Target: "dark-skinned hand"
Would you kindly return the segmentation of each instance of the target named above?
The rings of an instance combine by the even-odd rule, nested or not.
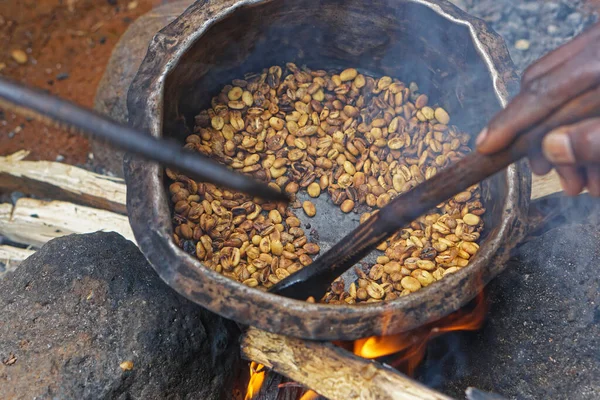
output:
[[[568,102],[593,89],[597,89],[600,84],[600,24],[597,25],[535,62],[525,72],[522,78],[520,93],[509,103],[505,109],[497,114],[480,134],[477,140],[477,151],[486,154],[492,154],[504,149],[521,133],[535,126],[559,110]],[[577,195],[586,187],[591,195],[600,197],[600,109],[585,118],[556,128],[546,134],[538,147],[530,149],[529,158],[533,172],[539,175],[546,174],[555,168],[560,177],[562,187],[567,195]]]

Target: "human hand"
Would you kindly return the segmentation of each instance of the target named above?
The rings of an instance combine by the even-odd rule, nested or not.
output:
[[[586,32],[532,64],[525,72],[521,81],[521,91],[508,105],[505,109],[497,114],[480,134],[477,140],[477,150],[484,154],[492,154],[506,148],[518,134],[532,127],[553,114],[569,101],[600,85],[600,23]],[[540,147],[531,149],[529,157],[533,172],[542,176],[555,168],[560,176],[562,186],[568,195],[578,195],[586,186],[591,195],[600,197],[600,110],[596,110],[589,117],[557,127],[545,135]]]

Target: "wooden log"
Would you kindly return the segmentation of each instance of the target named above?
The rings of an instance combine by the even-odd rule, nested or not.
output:
[[[7,245],[0,245],[0,264],[3,264],[3,270],[4,271],[0,270],[0,279],[2,279],[6,273],[14,270],[23,261],[31,255],[35,253],[35,251],[30,249],[25,249],[11,246]]]
[[[45,198],[69,201],[88,206],[115,212],[126,215],[126,187],[122,179],[101,175],[72,166],[56,162],[40,161],[26,161],[22,160],[30,153],[23,150],[8,156],[0,157],[0,190],[7,191],[19,191]]]
[[[261,364],[311,389],[330,400],[364,399],[413,400],[417,399],[430,400],[450,400],[451,398],[435,391],[401,374],[395,370],[371,360],[364,359],[329,343],[315,342],[274,334],[250,327],[242,338],[241,347],[243,357]]]
[[[559,176],[555,170],[552,170],[551,172],[543,176],[538,176],[534,174],[532,178],[532,183],[531,200],[537,200],[549,196],[553,194],[562,192],[563,190],[561,186]],[[587,188],[581,193],[588,193]]]
[[[99,231],[113,231],[136,243],[126,216],[103,210],[96,209],[62,201],[52,201],[48,202],[29,198],[20,198],[14,207],[10,204],[0,204],[0,234],[17,243],[40,247],[48,241],[54,238],[71,234],[81,234]]]

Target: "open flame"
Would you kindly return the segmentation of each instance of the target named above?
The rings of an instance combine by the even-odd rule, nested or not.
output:
[[[353,352],[357,355],[366,358],[371,359],[398,354],[397,358],[389,364],[407,374],[412,376],[424,357],[428,342],[432,339],[445,333],[453,331],[472,331],[480,329],[487,313],[487,302],[485,291],[482,290],[475,299],[471,307],[467,306],[437,321],[411,331],[395,335],[365,338],[351,342],[335,342],[335,344]],[[253,361],[250,366],[250,379],[246,393],[245,400],[254,400],[259,393],[265,377],[265,367]],[[315,400],[320,396],[315,392],[309,389],[298,400]],[[289,386],[295,386],[300,384],[293,382],[289,382],[280,385],[280,387]]]
[[[244,400],[252,400],[257,398],[265,379],[265,367],[262,365],[255,362],[251,362],[250,367],[250,379]],[[299,400],[314,400],[320,396],[312,390],[308,389],[300,396]],[[286,387],[302,387],[302,385],[296,382],[288,382],[279,384],[279,388],[282,389]]]
[[[314,400],[318,398],[319,396],[317,393],[311,390],[307,390],[302,396],[299,400]]]
[[[398,358],[389,364],[411,376],[423,359],[427,344],[430,340],[444,333],[454,331],[471,331],[480,329],[483,324],[487,310],[486,294],[482,290],[476,298],[471,309],[464,308],[437,321],[411,331],[395,335],[379,337],[371,337],[358,340],[353,343],[352,349],[355,354],[369,359],[398,354]]]
[[[250,367],[250,378],[248,386],[245,397],[245,400],[250,400],[254,399],[256,395],[260,392],[261,387],[265,378],[265,371],[264,366],[255,362],[251,362]]]

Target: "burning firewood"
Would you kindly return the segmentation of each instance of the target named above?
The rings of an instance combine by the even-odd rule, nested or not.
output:
[[[433,390],[384,365],[358,357],[347,351],[328,343],[312,342],[270,333],[253,328],[250,328],[243,337],[241,347],[244,358],[259,363],[312,389],[321,395],[333,400],[344,400],[354,398],[388,399],[392,400],[425,399],[438,400],[451,398]]]

